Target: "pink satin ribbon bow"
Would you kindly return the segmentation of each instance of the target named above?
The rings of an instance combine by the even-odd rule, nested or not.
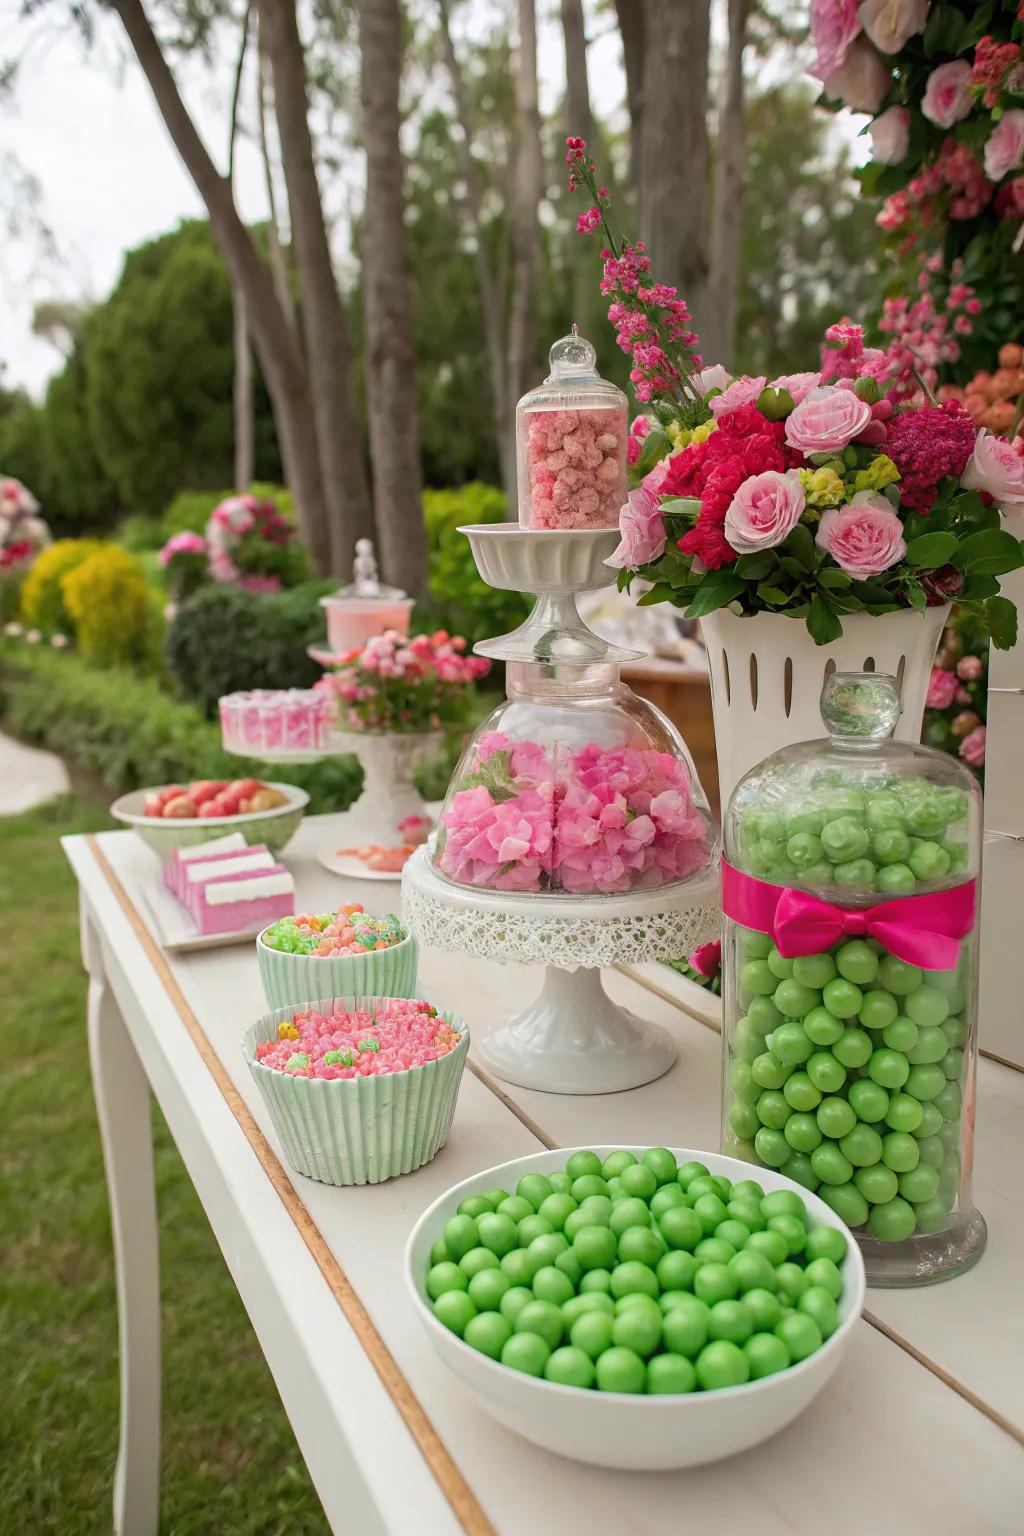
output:
[[[837,907],[801,890],[768,884],[736,869],[722,859],[722,902],[724,914],[743,926],[771,936],[783,958],[795,958],[822,952],[846,937],[867,936],[878,940],[890,953],[909,964],[930,970],[951,970],[958,964],[961,940],[973,929],[975,913],[976,883],[973,879],[949,890],[901,898],[863,909]]]

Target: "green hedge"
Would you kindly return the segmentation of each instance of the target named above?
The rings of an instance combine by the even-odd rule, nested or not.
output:
[[[506,632],[520,625],[531,608],[531,599],[523,594],[495,590],[486,585],[478,574],[467,537],[457,531],[461,525],[505,521],[507,500],[500,490],[480,482],[472,482],[458,489],[424,491],[423,502],[428,544],[429,596],[416,607],[415,627],[422,630],[442,628],[465,636],[471,645],[481,639]]]
[[[92,773],[115,795],[140,787],[198,778],[278,777],[267,765],[230,756],[221,749],[219,724],[207,721],[195,706],[175,701],[153,680],[125,670],[100,671],[72,653],[32,647],[22,642],[0,642],[0,708],[6,728],[15,736],[45,746]],[[312,812],[347,810],[361,787],[361,771],[355,758],[340,757],[304,767],[289,767],[284,778],[310,791]]]

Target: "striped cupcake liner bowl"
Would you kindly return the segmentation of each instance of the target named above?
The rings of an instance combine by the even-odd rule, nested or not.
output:
[[[385,949],[344,956],[320,956],[296,954],[271,948],[264,944],[262,932],[257,939],[257,955],[260,974],[268,1007],[278,1009],[331,995],[352,995],[406,998],[415,997],[419,954],[417,942],[412,935]]]

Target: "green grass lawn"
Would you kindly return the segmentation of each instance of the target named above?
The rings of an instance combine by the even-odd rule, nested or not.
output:
[[[75,883],[57,840],[61,835],[110,825],[100,802],[78,793],[27,816],[0,821],[0,1338],[0,1531],[27,1536],[104,1536],[111,1524],[111,1486],[117,1440],[116,1302],[108,1211],[98,1132],[90,1087]],[[161,1533],[165,1536],[304,1536],[328,1529],[265,1363],[196,1195],[158,1110],[154,1116],[163,1287],[164,1433]]]

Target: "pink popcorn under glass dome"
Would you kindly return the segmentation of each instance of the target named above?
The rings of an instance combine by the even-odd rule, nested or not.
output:
[[[664,886],[704,871],[716,852],[711,814],[685,745],[670,721],[621,682],[617,664],[568,665],[551,661],[514,661],[507,666],[507,698],[478,729],[455,770],[441,815],[433,855],[435,869],[455,884],[508,892],[579,896],[620,895]]]
[[[620,509],[626,496],[628,412],[626,396],[597,373],[594,346],[577,334],[574,326],[572,334],[557,341],[549,352],[551,372],[546,381],[520,399],[516,413],[520,525],[533,529],[596,529],[617,527]]]

